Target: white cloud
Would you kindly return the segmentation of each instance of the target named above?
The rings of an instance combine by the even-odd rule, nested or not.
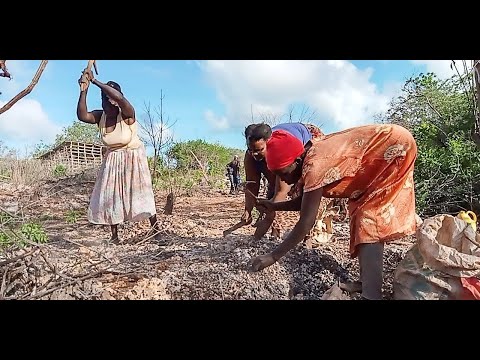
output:
[[[208,109],[205,113],[205,118],[210,125],[215,129],[222,130],[228,129],[229,126],[227,118],[223,116],[223,117],[216,116],[213,111],[209,110]]]
[[[448,78],[452,76],[458,74],[454,67],[451,69],[452,60],[411,60],[412,63],[418,65],[425,65],[428,72],[432,72],[436,74],[440,78]],[[458,71],[462,74],[464,73],[463,60],[454,60]],[[471,65],[471,61],[467,59],[467,65],[470,69]]]
[[[23,98],[12,107],[0,116],[0,139],[6,141],[10,144],[36,144],[42,140],[48,143],[53,141],[57,133],[61,132],[61,127],[55,124],[51,121],[39,102],[33,99]],[[0,100],[0,108],[7,102],[1,101]]]
[[[395,98],[401,95],[404,82],[392,81],[388,82],[385,82],[383,86],[383,94],[389,98],[390,99]]]
[[[219,99],[225,105],[225,117],[218,116],[210,108],[205,114],[207,121],[215,127],[224,129],[233,126],[244,125],[251,121],[251,108],[254,114],[266,113],[280,114],[285,113],[290,105],[296,103],[305,103],[319,115],[319,121],[325,124],[329,122],[335,128],[345,128],[374,121],[372,115],[386,110],[390,97],[380,93],[375,84],[369,80],[374,69],[360,70],[350,62],[342,60],[285,60],[239,61],[229,60],[225,61],[213,60],[197,63],[206,75],[208,80],[215,88]]]

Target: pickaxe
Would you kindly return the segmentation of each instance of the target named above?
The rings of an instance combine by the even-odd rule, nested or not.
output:
[[[98,72],[96,60],[89,60],[86,68],[83,72],[82,75],[82,79],[81,90],[84,91],[85,91],[87,87],[88,81],[86,78],[86,73],[89,69],[90,71],[93,65],[96,75],[98,75]]]

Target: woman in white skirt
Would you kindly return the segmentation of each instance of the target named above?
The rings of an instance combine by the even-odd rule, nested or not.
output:
[[[138,136],[134,108],[123,95],[120,85],[110,80],[105,84],[94,78],[93,73],[89,70],[85,70],[79,81],[81,89],[77,107],[77,118],[86,123],[97,124],[103,144],[108,148],[99,171],[90,201],[88,212],[88,219],[92,224],[110,225],[112,233],[111,241],[119,243],[118,224],[128,221],[137,222],[148,218],[156,235],[154,239],[159,240],[158,228],[154,196],[145,148],[143,143]],[[88,111],[86,101],[88,89],[90,82],[101,89],[102,110]]]

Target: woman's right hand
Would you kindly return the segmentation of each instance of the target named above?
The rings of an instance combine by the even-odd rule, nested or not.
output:
[[[82,74],[78,81],[81,91],[84,91],[88,89],[90,83],[94,78],[93,73],[91,70],[85,69],[82,73]]]

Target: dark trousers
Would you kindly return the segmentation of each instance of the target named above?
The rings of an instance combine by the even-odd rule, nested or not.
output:
[[[240,178],[239,177],[234,175],[235,174],[228,174],[231,187],[230,188],[230,193],[233,193],[238,190],[238,186],[240,182]]]

